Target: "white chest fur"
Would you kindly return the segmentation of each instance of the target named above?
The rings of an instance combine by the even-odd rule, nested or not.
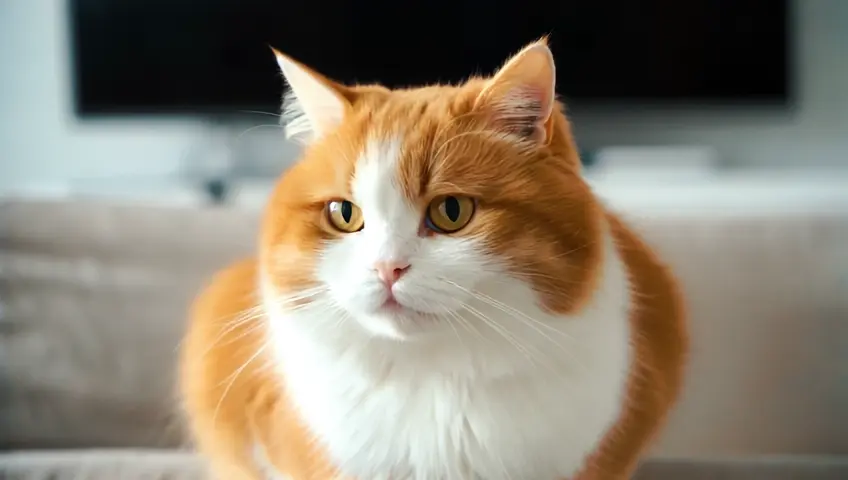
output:
[[[574,318],[552,317],[537,306],[533,292],[519,282],[491,287],[492,296],[511,307],[510,313],[483,303],[473,307],[502,327],[507,336],[487,328],[459,328],[438,342],[402,342],[371,338],[355,326],[333,323],[333,329],[309,328],[308,314],[269,311],[274,348],[289,388],[305,422],[347,477],[376,480],[559,479],[573,474],[597,446],[620,412],[630,361],[628,313],[629,293],[625,271],[610,242],[601,285],[590,305]],[[472,316],[466,322],[479,322]]]

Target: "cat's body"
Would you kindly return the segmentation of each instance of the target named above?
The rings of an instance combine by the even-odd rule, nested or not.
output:
[[[546,45],[529,46],[494,77],[457,87],[434,87],[391,92],[379,87],[340,87],[282,56],[281,65],[301,102],[314,139],[300,163],[284,176],[269,203],[263,223],[259,255],[224,271],[197,301],[184,351],[182,388],[199,447],[222,480],[259,478],[393,480],[627,478],[678,396],[686,347],[682,307],[673,278],[643,243],[597,201],[579,175],[579,162],[566,120],[553,100],[553,65]],[[326,209],[336,198],[353,202]]]

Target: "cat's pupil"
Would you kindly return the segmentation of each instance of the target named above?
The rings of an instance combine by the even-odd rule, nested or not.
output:
[[[454,197],[450,196],[444,199],[444,212],[447,217],[450,221],[455,222],[459,219],[460,213],[460,206],[459,201]]]
[[[341,205],[341,215],[345,222],[350,223],[352,216],[352,204],[348,201],[343,201]]]

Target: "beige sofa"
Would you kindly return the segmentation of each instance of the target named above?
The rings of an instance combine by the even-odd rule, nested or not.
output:
[[[257,222],[256,211],[231,208],[159,207],[100,202],[0,201],[0,479],[202,479],[203,467],[188,449],[174,393],[174,369],[186,305],[206,277],[218,267],[252,251]],[[687,391],[653,457],[640,472],[639,479],[848,479],[848,403],[848,212],[832,211],[816,214],[743,214],[631,213],[627,215],[676,269],[685,286],[691,312],[693,352]]]

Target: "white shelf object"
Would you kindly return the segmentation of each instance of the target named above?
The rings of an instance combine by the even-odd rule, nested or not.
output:
[[[715,175],[718,164],[718,154],[714,148],[694,146],[665,147],[636,146],[638,147],[610,147],[601,149],[596,152],[592,168],[594,177],[599,178],[634,180],[650,179],[655,180],[665,179],[671,181],[683,179],[700,179]]]
[[[747,214],[754,212],[763,214],[848,212],[848,170],[805,171],[773,171],[769,170],[717,171],[702,175],[677,175],[667,172],[661,175],[647,176],[602,175],[592,168],[586,178],[600,197],[616,210],[649,214],[665,214],[707,212],[725,215]],[[196,206],[210,203],[209,197],[199,184],[191,184],[173,178],[114,180],[43,185],[0,192],[0,198],[89,199],[181,206]],[[230,187],[227,203],[237,208],[255,209],[262,208],[274,186],[275,179],[238,182]]]

